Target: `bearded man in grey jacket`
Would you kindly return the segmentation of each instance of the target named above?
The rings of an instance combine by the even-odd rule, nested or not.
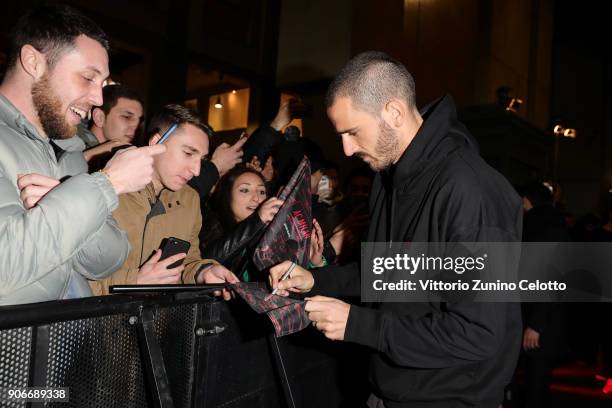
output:
[[[61,5],[49,5],[29,10],[17,21],[10,38],[7,71],[0,87],[0,249],[0,305],[37,302],[91,295],[86,279],[103,279],[123,264],[130,249],[125,233],[119,229],[111,214],[118,204],[118,194],[140,190],[151,181],[153,156],[166,150],[164,146],[126,149],[117,153],[102,171],[93,174],[79,173],[78,169],[84,169],[82,155],[62,149],[54,140],[69,139],[75,135],[77,126],[91,108],[102,104],[102,86],[108,75],[108,41],[103,31],[91,20],[72,8]]]

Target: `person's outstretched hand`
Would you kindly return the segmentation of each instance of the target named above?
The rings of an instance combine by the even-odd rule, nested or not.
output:
[[[216,264],[207,268],[199,273],[196,279],[196,282],[201,284],[224,283],[240,283],[239,279],[229,270],[220,264]],[[233,292],[225,288],[214,292],[214,296],[222,296],[226,300],[230,300],[233,296]]]

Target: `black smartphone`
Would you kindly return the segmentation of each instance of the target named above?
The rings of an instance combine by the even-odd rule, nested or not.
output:
[[[190,242],[173,237],[169,237],[164,239],[161,244],[162,254],[159,261],[166,259],[171,256],[181,253],[187,253],[190,248]],[[183,259],[175,262],[167,267],[168,269],[173,268],[179,266],[183,263]]]

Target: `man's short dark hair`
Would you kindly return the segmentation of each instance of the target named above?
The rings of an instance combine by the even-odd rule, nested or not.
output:
[[[22,47],[28,43],[40,52],[45,54],[48,68],[52,70],[62,54],[75,46],[75,40],[79,35],[84,35],[98,42],[108,51],[109,47],[109,41],[103,30],[91,19],[72,7],[58,4],[48,4],[27,10],[17,21],[10,32],[7,69],[11,70],[19,60]]]
[[[176,122],[179,126],[185,124],[190,124],[200,129],[210,138],[214,135],[212,128],[200,119],[197,113],[183,106],[175,104],[170,104],[164,106],[153,115],[147,128],[147,136],[149,137],[156,133],[162,133]]]
[[[119,84],[111,84],[113,85],[108,85],[103,88],[103,104],[99,108],[107,115],[117,103],[120,98],[125,98],[125,99],[138,101],[140,104],[144,106],[143,101],[140,96],[137,92],[131,89]]]
[[[410,108],[415,106],[415,83],[413,77],[401,63],[383,52],[371,51],[361,53],[350,60],[341,70],[332,82],[327,92],[326,99],[326,108],[331,107],[337,97],[349,97],[354,108],[378,116],[386,103],[393,98],[397,98],[406,102]]]

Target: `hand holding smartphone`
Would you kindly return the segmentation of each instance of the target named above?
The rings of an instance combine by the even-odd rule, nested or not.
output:
[[[171,256],[181,253],[187,253],[190,248],[190,244],[188,241],[182,240],[174,237],[170,237],[163,240],[161,248],[162,254],[159,261],[166,259]],[[168,266],[167,269],[175,268],[179,266],[183,263],[183,259],[182,259]]]

